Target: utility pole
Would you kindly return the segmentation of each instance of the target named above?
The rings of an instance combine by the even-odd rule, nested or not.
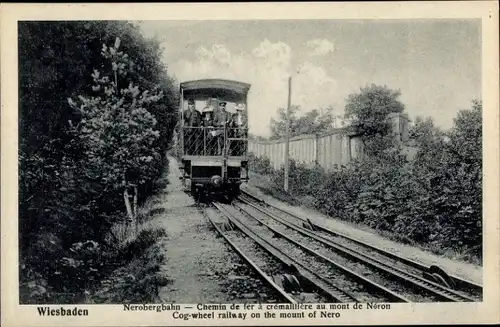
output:
[[[285,147],[284,178],[284,191],[288,193],[289,187],[289,151],[290,129],[290,117],[291,95],[291,87],[292,77],[290,76],[288,80],[288,100],[286,112],[286,124]]]

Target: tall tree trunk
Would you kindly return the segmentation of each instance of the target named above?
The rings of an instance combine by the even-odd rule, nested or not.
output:
[[[134,220],[134,217],[131,205],[129,196],[128,189],[129,188],[125,187],[123,195],[128,218],[128,220],[131,224]]]
[[[138,235],[138,224],[137,209],[138,191],[137,185],[134,185],[134,192],[133,203],[133,207],[134,211],[133,212],[135,224],[135,227],[136,235]]]

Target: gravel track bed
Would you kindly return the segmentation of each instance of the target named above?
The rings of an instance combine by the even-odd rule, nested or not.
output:
[[[231,241],[261,269],[268,275],[271,276],[282,273],[281,263],[276,259],[270,255],[251,239],[239,230],[235,230],[225,232],[225,233]]]
[[[274,303],[282,301],[281,295],[271,288],[264,282],[263,282],[258,274],[254,272],[252,268],[246,264],[243,259],[241,259],[242,263],[238,268],[234,269],[234,273],[226,277],[231,286],[228,292],[230,299],[236,302],[255,303]],[[252,256],[251,254],[257,251],[249,251],[250,245],[244,240],[237,242],[238,238],[241,238],[241,233],[237,233],[230,231],[225,233],[244,253],[257,263],[257,265],[267,273],[266,269],[268,265],[262,259],[260,263],[256,259],[257,256]]]
[[[232,274],[225,276],[226,280],[224,283],[227,287],[226,292],[230,302],[252,303],[273,303],[277,301],[278,297],[274,296],[273,291],[264,285],[262,283],[260,279],[245,263],[242,263],[237,265],[233,265]]]
[[[363,246],[343,236],[331,234],[327,232],[321,230],[313,232],[328,239],[334,242],[345,246],[355,251],[361,252],[363,254],[388,264],[393,267],[398,268],[406,272],[419,276],[422,274],[422,271],[416,268],[407,265],[402,262],[392,258],[386,256],[381,253],[369,248],[370,247]],[[290,223],[297,225],[302,226],[303,221],[297,218],[291,216],[272,207],[265,207],[269,211],[277,216]]]
[[[232,262],[227,262],[231,267],[223,277],[223,285],[229,301],[233,302],[250,303],[275,303],[283,300],[282,296],[269,286],[262,280],[260,275],[255,272],[234,250],[226,241],[223,237],[219,237],[220,242],[224,243],[226,248],[235,258]],[[246,255],[256,262],[259,267],[267,273],[271,271],[274,265],[267,262],[263,256],[250,255],[257,252],[256,247],[252,247],[241,232],[233,231],[225,231],[224,234]],[[218,216],[217,211],[209,209],[206,213],[215,221],[221,220]],[[215,234],[219,234],[211,225],[211,230]]]
[[[314,240],[276,222],[269,221],[268,224],[272,227],[290,237],[294,240],[314,250],[335,262],[369,279],[414,302],[420,302],[439,301],[439,299],[431,294],[425,294],[425,295],[417,293],[412,288],[392,279],[384,274],[362,263],[350,260],[332,250],[326,245]]]
[[[403,271],[420,277],[422,276],[423,270],[416,268],[410,266],[402,262],[392,258],[388,257],[381,253],[367,247],[359,244],[343,236],[333,235],[323,231],[316,231],[317,234],[334,241],[334,243],[339,243],[346,246],[355,251],[360,252],[369,257],[376,260],[383,262],[391,267],[398,268]],[[456,290],[457,292],[462,294],[466,296],[471,296],[480,302],[481,296],[472,290],[468,289],[463,289],[461,290]]]
[[[311,261],[312,255],[292,244],[287,240],[280,238],[273,238],[273,234],[267,227],[259,225],[257,221],[249,217],[244,217],[242,220],[248,227],[272,244],[280,249],[285,253],[313,271],[328,280],[334,285],[343,290],[346,290],[355,296],[359,301],[366,302],[389,302],[387,298],[383,295],[371,292],[363,285],[341,271],[332,266],[328,263],[319,258]],[[247,210],[253,214],[252,207]]]
[[[251,198],[250,202],[266,208],[270,211],[274,212],[278,210],[268,206],[276,206],[300,217],[308,218],[314,223],[339,232],[355,239],[363,241],[370,245],[380,249],[414,261],[424,266],[429,267],[436,264],[453,277],[457,277],[481,286],[484,282],[483,269],[482,265],[469,263],[463,261],[455,257],[453,258],[447,255],[439,255],[431,252],[431,249],[415,245],[404,244],[390,239],[390,235],[381,235],[375,230],[364,225],[349,222],[333,217],[324,214],[314,209],[299,201],[294,205],[279,200],[268,193],[274,186],[269,181],[268,177],[254,173],[252,178],[248,184],[244,185],[243,190],[265,201],[265,205]],[[475,298],[479,301],[483,301],[483,292],[475,287],[470,289],[466,286],[460,289],[459,293],[464,293],[469,296]],[[288,217],[288,220],[292,220],[297,221],[295,217]],[[244,192],[241,198],[243,199],[248,198]]]
[[[386,256],[381,253],[369,248],[370,247],[363,246],[349,239],[342,236],[334,235],[328,233],[323,231],[317,231],[316,233],[319,235],[332,240],[335,242],[348,247],[353,250],[360,252],[372,258],[383,262],[393,267],[398,268],[404,271],[418,276],[422,274],[422,271],[416,268],[407,265],[402,262],[392,258]]]

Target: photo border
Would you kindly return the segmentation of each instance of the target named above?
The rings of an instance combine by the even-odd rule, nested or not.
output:
[[[371,324],[492,323],[500,321],[499,255],[500,251],[499,186],[499,62],[498,1],[446,2],[313,3],[234,3],[218,4],[214,3],[132,4],[3,4],[1,8],[1,153],[1,310],[2,326],[63,326],[174,325],[207,325],[213,323],[219,325],[320,325],[342,324],[363,325]],[[441,303],[391,304],[391,310],[363,310],[363,314],[359,314],[354,310],[344,311],[338,320],[321,319],[293,320],[272,319],[246,320],[180,321],[171,319],[171,312],[123,312],[123,305],[77,305],[78,308],[89,309],[90,315],[86,317],[39,317],[35,305],[19,305],[18,250],[18,160],[18,119],[17,22],[23,20],[212,20],[297,19],[481,19],[482,23],[483,160],[483,303]]]

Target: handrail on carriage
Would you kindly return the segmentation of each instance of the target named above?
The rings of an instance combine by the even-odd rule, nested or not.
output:
[[[183,128],[183,135],[184,155],[211,156],[217,155],[232,156],[246,156],[248,151],[247,141],[248,141],[248,127],[233,127],[221,126],[217,127],[205,126],[188,126]]]

